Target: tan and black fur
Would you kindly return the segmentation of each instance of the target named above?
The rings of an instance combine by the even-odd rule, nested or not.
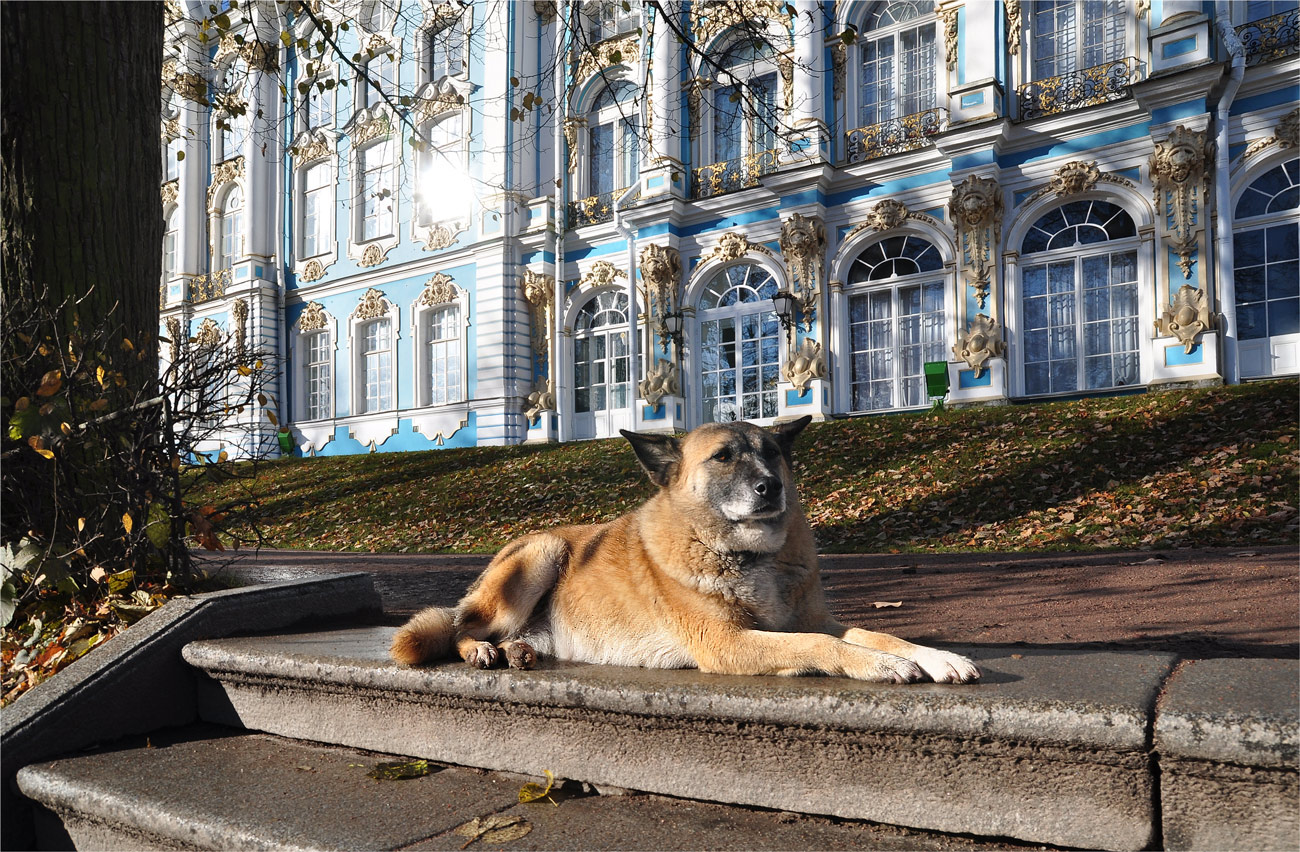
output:
[[[456,654],[479,669],[506,663],[526,669],[544,655],[566,660],[663,668],[693,667],[716,673],[790,675],[821,673],[885,682],[969,682],[979,679],[979,669],[965,657],[837,623],[825,606],[813,540],[794,486],[791,468],[792,444],[810,417],[767,429],[744,423],[706,425],[681,438],[624,433],[659,492],[638,509],[606,524],[564,527],[515,540],[502,549],[455,608],[429,608],[415,615],[394,637],[390,654],[399,662],[414,665]]]

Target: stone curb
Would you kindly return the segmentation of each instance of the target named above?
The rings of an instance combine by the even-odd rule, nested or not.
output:
[[[6,815],[0,842],[5,849],[26,848],[31,822],[17,817],[23,803],[14,786],[14,775],[22,766],[109,740],[192,722],[197,718],[194,671],[182,661],[181,649],[190,642],[241,633],[283,629],[312,618],[379,614],[381,602],[368,573],[349,574],[218,591],[172,600],[96,651],[76,661],[38,688],[22,695],[4,710],[0,726],[0,748],[3,752],[3,808]]]

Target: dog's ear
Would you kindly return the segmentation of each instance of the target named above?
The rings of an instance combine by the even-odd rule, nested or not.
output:
[[[666,487],[674,477],[682,458],[680,444],[676,438],[666,435],[642,434],[620,429],[621,434],[629,441],[639,461],[648,474],[652,482],[659,487]]]
[[[812,420],[811,415],[806,415],[796,420],[775,425],[770,430],[777,441],[784,455],[788,460],[792,458],[792,448],[796,438]]]

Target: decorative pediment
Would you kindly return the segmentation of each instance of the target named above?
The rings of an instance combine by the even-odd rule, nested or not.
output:
[[[599,43],[581,53],[578,63],[575,79],[581,81],[604,68],[614,65],[634,66],[638,62],[640,54],[640,36],[634,32],[618,38]]]
[[[386,316],[391,312],[391,306],[382,293],[374,288],[369,288],[361,298],[351,317],[360,320],[368,320]]]
[[[289,149],[297,166],[320,159],[332,157],[336,151],[336,137],[331,133],[322,129],[301,133]]]
[[[627,278],[626,271],[615,266],[608,261],[598,260],[591,267],[580,279],[580,286],[585,289],[612,285],[617,277]]]
[[[902,202],[892,199],[884,199],[876,204],[867,214],[864,224],[875,231],[887,231],[899,226],[909,217],[908,207]]]
[[[436,251],[448,248],[456,243],[458,236],[468,230],[468,224],[457,221],[449,221],[426,226],[417,226],[417,236],[423,243],[423,251]]]
[[[736,260],[752,252],[764,254],[770,257],[774,256],[771,250],[764,246],[751,243],[745,234],[733,231],[723,234],[713,251],[704,255],[700,260],[709,260],[716,259],[726,262]]]
[[[392,123],[385,104],[380,104],[370,109],[360,111],[346,129],[354,147],[359,147],[369,142],[382,138],[386,138],[391,134]]]
[[[298,276],[299,280],[306,283],[310,283],[320,279],[324,276],[326,270],[322,263],[318,260],[312,259],[305,264],[302,271]]]
[[[427,282],[416,303],[425,306],[433,306],[455,302],[459,299],[460,290],[455,284],[452,278],[444,273],[437,273]]]
[[[245,159],[242,155],[229,160],[224,161],[218,165],[214,171],[212,179],[207,191],[207,205],[210,213],[216,212],[213,206],[217,190],[222,186],[243,177],[245,173]]]
[[[1100,171],[1097,167],[1096,162],[1071,161],[1058,168],[1049,184],[1049,189],[1059,197],[1064,197],[1088,191],[1095,187],[1100,176]]]
[[[387,250],[377,243],[372,243],[365,246],[361,257],[358,261],[358,265],[364,268],[368,268],[380,265],[387,260]]]
[[[319,331],[327,328],[327,316],[323,307],[319,302],[311,301],[306,305],[295,326],[299,332]]]
[[[793,6],[783,0],[718,0],[718,2],[696,2],[691,4],[691,26],[696,44],[702,47],[717,35],[732,27],[765,26],[769,21],[776,22],[784,29],[789,29]]]
[[[198,345],[204,347],[211,347],[220,346],[222,335],[220,327],[212,318],[205,318],[200,324],[193,341]]]

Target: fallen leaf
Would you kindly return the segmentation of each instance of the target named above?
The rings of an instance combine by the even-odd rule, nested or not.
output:
[[[388,780],[392,781],[412,779],[427,776],[436,770],[427,760],[418,759],[407,761],[379,763],[366,775],[378,781]]]
[[[548,798],[554,783],[554,774],[549,770],[543,770],[545,776],[547,780],[545,787],[533,782],[526,783],[520,790],[518,796],[519,803],[527,803],[535,801],[539,799],[546,798],[554,804],[556,803]]]
[[[892,602],[877,601],[872,604],[874,608],[898,608],[902,606],[902,601]]]

